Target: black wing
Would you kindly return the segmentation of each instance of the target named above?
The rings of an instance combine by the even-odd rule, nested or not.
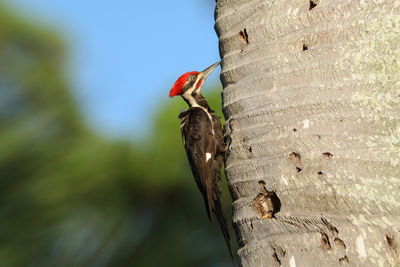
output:
[[[202,108],[191,108],[189,112],[182,118],[181,128],[182,132],[182,136],[187,155],[191,168],[194,177],[198,187],[203,196],[207,211],[208,216],[211,222],[212,220],[212,212],[214,208],[213,198],[214,176],[214,165],[213,165],[215,153],[215,149],[212,131],[212,125],[208,115]]]
[[[200,108],[192,108],[189,110],[181,113],[179,117],[181,120],[181,128],[183,141],[187,154],[193,175],[198,187],[202,194],[205,203],[208,216],[210,221],[213,221],[212,212],[214,212],[223,233],[231,258],[233,258],[230,242],[230,237],[228,228],[222,206],[221,199],[221,190],[220,186],[221,174],[221,167],[223,162],[225,150],[225,144],[223,140],[222,127],[218,117],[212,114],[212,123],[207,112]]]

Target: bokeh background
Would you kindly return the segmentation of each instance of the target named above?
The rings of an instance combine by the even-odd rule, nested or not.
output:
[[[181,142],[178,113],[187,107],[180,98],[168,99],[168,93],[176,79],[184,72],[204,69],[219,59],[217,38],[213,27],[215,2],[211,0],[145,1],[9,0],[0,0],[0,262],[1,266],[231,266],[231,261],[217,223],[212,224],[208,222],[202,199],[194,183]],[[221,115],[219,68],[209,79],[203,91],[213,107]],[[230,199],[224,177],[224,203],[228,221],[231,216]],[[232,232],[232,246],[236,249],[235,239]]]

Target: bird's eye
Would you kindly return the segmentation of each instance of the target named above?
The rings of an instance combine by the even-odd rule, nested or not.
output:
[[[196,76],[192,76],[191,80],[192,78],[192,81],[194,81],[196,80]]]

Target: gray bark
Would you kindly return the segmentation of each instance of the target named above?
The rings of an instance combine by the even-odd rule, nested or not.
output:
[[[233,200],[233,220],[239,244],[238,252],[242,266],[396,266],[400,265],[400,92],[400,1],[388,0],[337,0],[293,0],[287,1],[257,0],[218,0],[216,7],[216,30],[219,37],[222,61],[223,105],[226,118],[225,131],[230,143],[226,161],[226,172]]]

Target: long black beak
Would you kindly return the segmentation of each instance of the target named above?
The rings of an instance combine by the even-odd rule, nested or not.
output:
[[[222,61],[219,61],[215,63],[214,64],[207,68],[203,71],[201,72],[203,76],[204,81],[217,67],[220,63]]]

